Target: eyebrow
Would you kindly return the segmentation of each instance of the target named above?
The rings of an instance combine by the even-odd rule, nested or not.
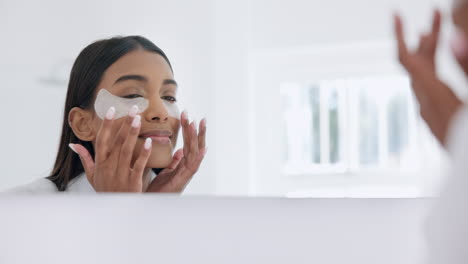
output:
[[[120,77],[114,82],[114,84],[125,81],[129,80],[133,80],[143,82],[148,82],[148,80],[145,76],[139,75],[124,75]],[[166,79],[163,81],[163,85],[167,85],[171,84],[177,86],[178,86],[177,82],[175,80],[171,79]]]
[[[175,80],[171,79],[165,79],[163,83],[163,85],[167,85],[171,84],[177,86],[178,86],[177,82]]]
[[[139,75],[124,75],[117,79],[114,84],[125,81],[130,80],[134,80],[143,82],[147,82],[148,81],[146,77]]]

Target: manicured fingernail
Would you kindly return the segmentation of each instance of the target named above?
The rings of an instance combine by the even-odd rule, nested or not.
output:
[[[111,120],[113,120],[115,116],[115,109],[114,107],[110,107],[107,112],[106,115],[106,119]]]
[[[150,138],[146,138],[144,145],[144,147],[147,151],[148,150],[151,148],[152,144],[152,139]]]
[[[186,110],[185,109],[182,113],[182,118],[187,120],[188,119],[188,115]]]
[[[141,117],[142,116],[138,115],[136,116],[135,116],[132,123],[132,127],[137,128],[140,126],[141,121]]]
[[[203,118],[201,122],[202,122],[202,127],[206,127],[207,120],[205,119],[207,118]]]
[[[139,110],[138,106],[137,105],[133,105],[130,109],[128,115],[131,117],[135,117],[137,114]]]
[[[70,144],[68,145],[71,150],[77,154],[78,154],[77,150],[75,149],[75,145],[74,144]]]
[[[453,51],[453,52],[457,58],[464,58],[468,56],[468,38],[465,33],[461,32],[463,31],[458,31],[454,36],[452,39],[451,43],[451,47]]]

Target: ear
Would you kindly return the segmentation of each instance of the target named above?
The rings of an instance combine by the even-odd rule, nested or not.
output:
[[[93,141],[96,137],[96,132],[93,128],[92,124],[93,118],[91,111],[86,110],[78,107],[73,107],[69,113],[68,117],[68,121],[70,126],[74,133],[80,140],[85,141]]]

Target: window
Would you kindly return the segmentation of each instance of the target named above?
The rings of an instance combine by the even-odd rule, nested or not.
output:
[[[289,174],[306,174],[345,173],[357,172],[364,169],[399,170],[415,170],[419,168],[420,160],[416,150],[420,148],[421,141],[431,141],[431,136],[423,133],[423,138],[417,139],[415,132],[420,129],[419,120],[407,78],[403,76],[376,76],[372,77],[327,80],[311,83],[282,83],[280,89],[283,100],[283,125],[285,130],[284,155],[284,173]]]
[[[255,93],[250,106],[256,112],[252,119],[256,159],[253,164],[251,189],[254,194],[318,197],[415,197],[431,195],[440,178],[440,172],[444,167],[445,156],[437,142],[419,115],[418,107],[412,93],[409,80],[397,62],[392,44],[384,41],[320,46],[305,49],[261,50],[252,56],[252,86]]]

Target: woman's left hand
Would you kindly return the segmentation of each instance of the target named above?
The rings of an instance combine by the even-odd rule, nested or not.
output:
[[[438,76],[436,70],[436,54],[439,38],[441,23],[441,14],[437,10],[434,15],[432,29],[430,33],[422,35],[417,50],[413,51],[409,51],[404,38],[403,29],[403,25],[400,16],[395,16],[395,30],[398,47],[398,51],[400,63],[404,66],[410,76],[413,91],[419,103],[421,115],[428,125],[432,132],[443,146],[446,144],[446,138],[451,120],[458,109],[463,103],[455,94]]]
[[[170,165],[159,173],[155,179],[151,182],[146,191],[147,192],[182,192],[193,176],[198,170],[203,159],[206,154],[207,149],[205,145],[206,127],[206,121],[204,118],[199,125],[199,133],[198,133],[194,122],[190,123],[184,111],[181,116],[181,124],[184,143],[184,147],[175,152],[173,159]]]

